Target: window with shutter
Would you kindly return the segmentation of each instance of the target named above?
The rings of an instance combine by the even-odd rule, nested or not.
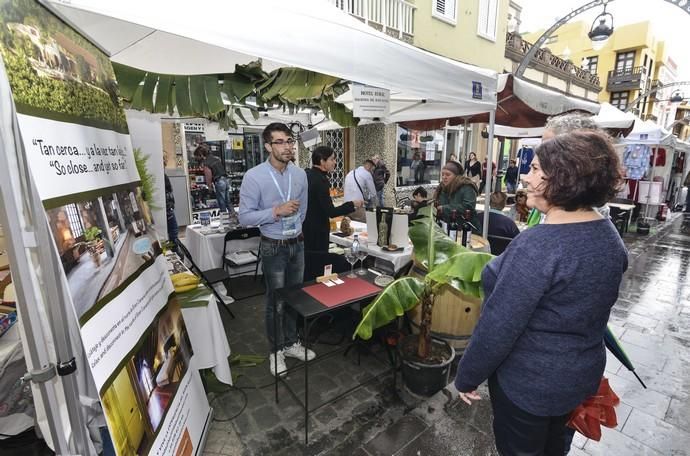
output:
[[[494,41],[496,40],[498,10],[499,4],[498,0],[479,0],[478,25],[478,35],[489,40]]]
[[[432,5],[432,16],[455,25],[456,23],[456,4],[457,0],[433,0]]]

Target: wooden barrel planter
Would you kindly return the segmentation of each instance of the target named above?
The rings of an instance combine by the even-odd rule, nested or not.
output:
[[[482,303],[481,299],[466,295],[445,284],[435,297],[432,318],[431,336],[447,341],[454,349],[456,354],[462,355],[467,345],[479,318]],[[488,241],[479,236],[473,235],[472,242],[473,250],[489,252]],[[407,313],[414,327],[418,329],[421,313],[421,306],[417,306]],[[419,277],[424,277],[427,272],[427,268],[415,261],[410,274]]]

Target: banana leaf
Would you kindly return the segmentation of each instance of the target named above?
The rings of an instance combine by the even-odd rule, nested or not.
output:
[[[206,98],[208,106],[208,110],[210,114],[217,114],[225,109],[219,87],[218,79],[213,76],[204,76],[203,80],[205,91]]]
[[[147,73],[147,74],[144,80],[144,84],[142,92],[141,105],[141,109],[145,110],[149,112],[153,112],[153,96],[154,90],[158,82],[159,76],[154,73]]]
[[[415,260],[431,270],[437,265],[444,263],[451,257],[467,250],[462,246],[451,240],[433,220],[431,207],[421,208],[419,214],[425,217],[415,220],[409,230],[409,236],[414,248]],[[429,260],[432,252],[435,260],[431,268],[429,266]],[[430,251],[429,245],[433,245],[433,252]]]
[[[119,93],[121,97],[128,101],[131,101],[135,92],[139,86],[140,83],[144,78],[147,72],[114,62],[112,62],[113,68],[119,88]]]
[[[415,277],[404,277],[394,281],[383,290],[372,303],[365,307],[363,311],[363,317],[356,329],[353,337],[358,336],[365,340],[371,338],[374,329],[378,328],[388,323],[397,317],[401,316],[407,311],[415,307],[420,301],[427,288],[425,282]]]
[[[447,284],[461,292],[478,298],[482,297],[481,282],[481,273],[486,264],[493,259],[493,255],[482,252],[464,251],[452,256],[442,263],[436,265],[431,272],[428,273],[426,277],[436,284]]]
[[[173,77],[169,75],[160,75],[156,92],[156,99],[154,105],[154,113],[161,113],[172,112],[172,108],[174,105],[171,99],[173,93],[172,88]]]

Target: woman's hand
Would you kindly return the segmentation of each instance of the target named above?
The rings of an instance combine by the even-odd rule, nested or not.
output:
[[[481,397],[476,390],[469,392],[465,393],[461,392],[459,394],[460,399],[461,399],[466,403],[469,405],[472,405],[472,401],[476,401],[481,400]]]

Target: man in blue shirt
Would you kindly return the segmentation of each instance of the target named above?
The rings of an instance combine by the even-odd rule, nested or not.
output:
[[[306,351],[297,338],[296,320],[284,311],[284,302],[275,296],[275,289],[302,283],[304,268],[304,247],[302,227],[307,212],[308,196],[308,185],[305,171],[293,164],[295,141],[289,128],[283,123],[271,123],[263,131],[264,145],[269,154],[268,160],[246,172],[240,190],[239,220],[242,225],[259,226],[261,233],[261,256],[266,286],[265,322],[271,353],[269,358],[270,370],[273,375],[285,375],[285,356],[312,360],[316,355],[310,350]]]

